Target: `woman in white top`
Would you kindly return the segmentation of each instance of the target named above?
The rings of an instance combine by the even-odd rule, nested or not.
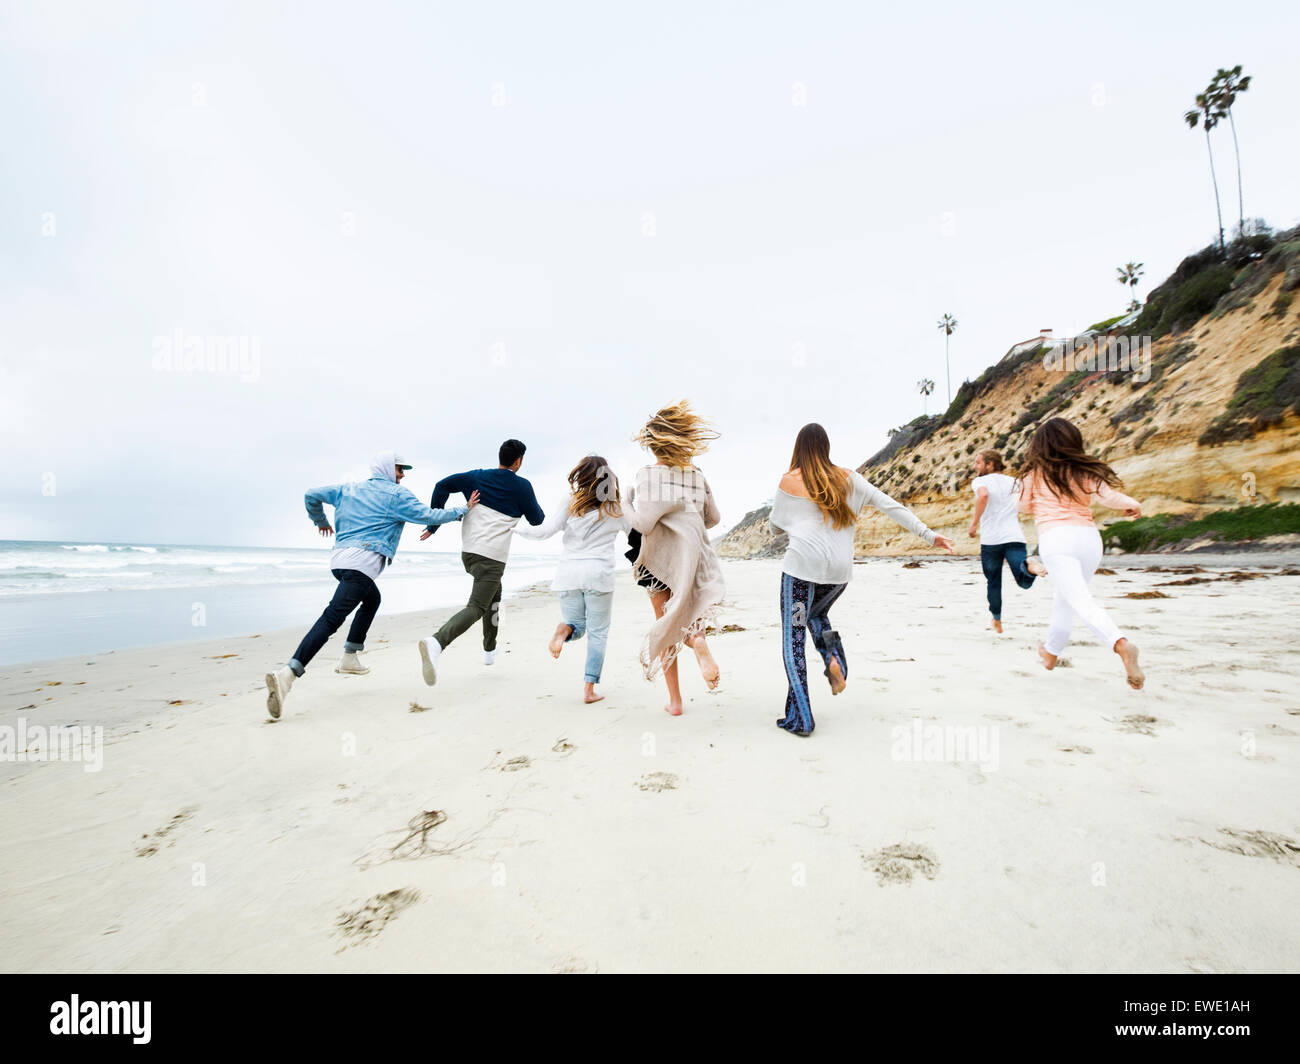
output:
[[[775,496],[769,520],[774,528],[789,535],[783,566],[781,601],[784,661],[789,684],[784,717],[776,723],[796,735],[809,736],[814,728],[807,682],[805,652],[806,628],[812,631],[814,643],[823,659],[833,695],[842,692],[847,682],[847,662],[842,642],[830,625],[828,610],[843,592],[852,575],[857,515],[868,503],[929,543],[953,551],[953,541],[932,531],[909,510],[872,485],[857,472],[834,465],[830,460],[828,435],[822,426],[815,423],[804,426],[797,435],[789,471],[783,476]]]
[[[584,684],[584,703],[594,703],[604,698],[594,690],[601,677],[612,608],[615,562],[619,536],[630,528],[622,513],[618,481],[603,457],[592,455],[581,460],[569,474],[570,494],[549,511],[546,520],[534,529],[516,525],[515,534],[540,541],[563,531],[563,551],[551,589],[559,593],[562,619],[548,645],[551,653],[557,660],[566,642],[588,636]]]

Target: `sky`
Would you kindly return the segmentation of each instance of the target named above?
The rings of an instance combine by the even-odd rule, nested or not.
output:
[[[1300,223],[1300,6],[1282,2],[1044,5],[677,2],[633,3],[18,3],[0,2],[0,77],[6,144],[0,169],[0,538],[313,547],[301,495],[309,487],[364,475],[371,453],[394,448],[415,465],[406,483],[426,500],[441,475],[495,464],[499,442],[516,436],[529,446],[523,469],[545,506],[562,494],[566,472],[586,453],[602,453],[626,481],[646,459],[631,438],[655,409],[685,396],[722,434],[700,461],[729,526],[771,497],[801,424],[821,421],[840,465],[858,465],[885,443],[889,429],[947,404],[942,313],[958,318],[950,355],[952,390],[1044,327],[1064,336],[1125,309],[1116,266],[1145,262],[1141,296],[1217,233],[1206,141],[1180,118],[1218,68],[1242,63],[1254,82],[1236,106],[1246,213],[1282,228]],[[1238,215],[1232,135],[1221,126],[1212,142],[1226,221]],[[921,377],[938,382],[927,402],[916,390]],[[445,530],[437,549],[457,549],[456,531]],[[186,368],[196,342],[206,364]]]

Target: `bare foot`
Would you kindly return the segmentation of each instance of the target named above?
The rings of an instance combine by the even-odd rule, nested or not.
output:
[[[557,627],[555,632],[549,644],[549,650],[553,657],[558,659],[565,643],[573,630],[573,626],[566,623],[561,623]]]
[[[1144,687],[1145,676],[1138,664],[1138,648],[1126,638],[1122,638],[1116,642],[1114,648],[1115,652],[1120,655],[1124,665],[1129,686],[1135,690],[1140,690]]]
[[[680,703],[670,703],[664,706],[665,711],[671,715],[677,716],[682,715],[683,710]]]
[[[993,618],[991,622],[993,630],[998,633],[1002,633],[1003,629],[1001,621],[999,619]]]
[[[596,693],[594,683],[586,683],[584,690],[584,703],[589,704],[603,700],[605,696]]]
[[[1057,655],[1052,654],[1045,650],[1040,642],[1037,649],[1044,668],[1050,671],[1056,667],[1058,659]]]
[[[839,660],[833,657],[828,669],[832,693],[833,695],[837,695],[845,689],[847,681],[842,672]]]
[[[718,689],[720,677],[720,670],[707,645],[705,638],[702,634],[698,634],[691,640],[690,644],[695,653],[702,675],[710,691],[714,691]]]
[[[1029,559],[1026,563],[1026,569],[1030,572],[1039,577],[1046,576],[1048,571],[1045,565],[1039,559]]]

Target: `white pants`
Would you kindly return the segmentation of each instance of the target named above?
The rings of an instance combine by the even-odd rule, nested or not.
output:
[[[1039,554],[1053,586],[1053,601],[1050,625],[1044,648],[1053,655],[1059,655],[1066,647],[1076,614],[1089,626],[1108,651],[1124,635],[1109,616],[1092,598],[1088,585],[1100,562],[1103,550],[1100,534],[1095,527],[1056,525],[1042,531],[1039,540]]]

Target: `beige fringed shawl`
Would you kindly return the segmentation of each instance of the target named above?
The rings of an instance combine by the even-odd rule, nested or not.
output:
[[[685,638],[703,630],[714,617],[725,591],[720,562],[705,532],[719,523],[720,514],[704,475],[695,467],[677,468],[657,464],[643,467],[637,475],[633,494],[623,508],[629,524],[643,535],[641,548],[634,565],[634,578],[652,576],[672,590],[663,615],[653,623],[641,645],[640,660],[646,679],[651,679],[680,652]]]

